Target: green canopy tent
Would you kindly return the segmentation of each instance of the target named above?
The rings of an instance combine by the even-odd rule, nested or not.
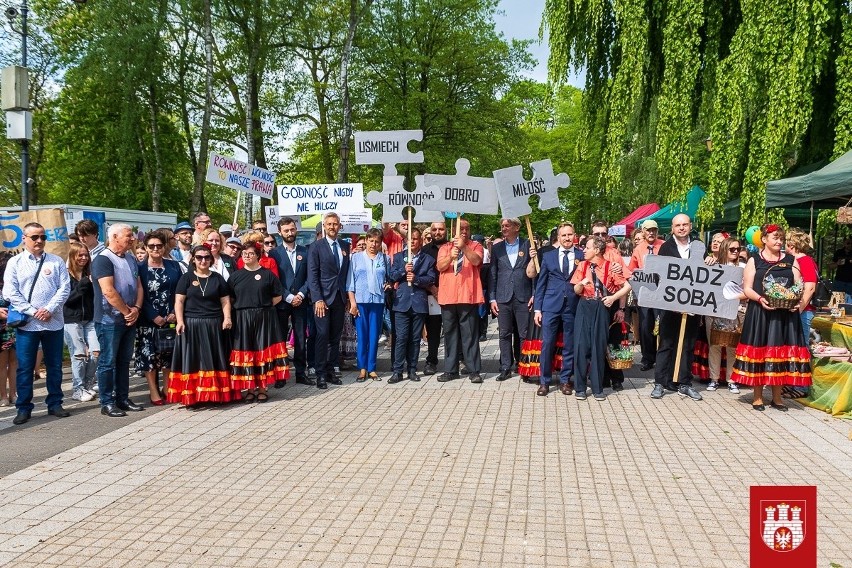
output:
[[[677,215],[683,213],[687,214],[692,219],[694,219],[700,203],[706,193],[699,186],[695,185],[687,193],[685,201],[672,202],[653,214],[636,221],[636,226],[640,226],[645,220],[653,220],[657,222],[661,234],[670,231],[673,218]]]

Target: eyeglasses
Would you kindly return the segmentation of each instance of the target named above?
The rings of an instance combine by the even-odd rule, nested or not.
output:
[[[213,259],[211,255],[197,255],[194,257],[196,261],[205,261],[209,262]]]
[[[164,248],[164,245],[162,244],[150,244],[146,245],[148,249],[154,250],[158,250]]]
[[[200,224],[211,225],[212,223],[210,219],[204,220],[200,219],[196,221],[196,224]]]
[[[46,241],[47,239],[46,235],[41,234],[43,235],[30,235],[29,237],[33,242],[38,241]]]
[[[605,232],[595,232],[594,231],[593,236],[603,237],[607,237],[609,233]]]
[[[263,244],[269,246],[276,246],[277,243],[274,241],[264,241]]]
[[[733,253],[737,253],[742,249],[739,247],[730,247],[728,250],[728,252]]]

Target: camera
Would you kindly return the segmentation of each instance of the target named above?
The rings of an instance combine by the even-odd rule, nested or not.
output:
[[[11,21],[16,19],[18,17],[19,13],[18,9],[13,6],[10,6],[5,9],[5,15],[7,19]]]

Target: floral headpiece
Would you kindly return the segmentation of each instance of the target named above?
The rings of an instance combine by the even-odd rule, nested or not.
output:
[[[766,224],[768,225],[764,225],[761,231],[762,235],[766,235],[774,233],[777,231],[781,228],[778,224]]]

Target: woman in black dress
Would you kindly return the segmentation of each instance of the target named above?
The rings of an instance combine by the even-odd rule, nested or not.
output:
[[[232,327],[230,290],[223,276],[210,270],[212,255],[208,247],[200,245],[192,247],[189,270],[178,282],[175,294],[176,338],[168,389],[168,402],[183,403],[189,409],[200,403],[224,403],[232,400],[229,371],[230,337],[229,331]]]
[[[289,377],[289,371],[286,360],[288,355],[284,336],[274,306],[282,300],[283,289],[279,278],[259,264],[263,243],[248,242],[241,254],[243,267],[232,274],[228,281],[234,299],[235,319],[234,341],[230,359],[231,375],[231,388],[236,398],[242,397],[246,403],[268,401],[267,387],[271,385],[282,386]],[[247,391],[242,396],[241,391]]]
[[[763,402],[763,385],[770,385],[772,392],[771,407],[783,411],[787,410],[781,398],[783,385],[806,387],[811,384],[810,352],[805,344],[798,306],[788,309],[771,307],[767,299],[765,286],[768,281],[767,272],[774,280],[785,279],[788,288],[801,278],[798,263],[793,256],[784,252],[785,231],[782,227],[772,224],[761,228],[764,247],[759,254],[749,258],[744,273],[743,290],[749,301],[746,313],[731,380],[754,387],[753,409],[762,411],[766,408]]]

